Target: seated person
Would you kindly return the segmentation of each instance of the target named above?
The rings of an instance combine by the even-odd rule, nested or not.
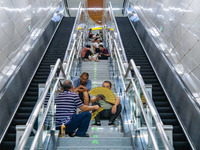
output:
[[[93,52],[92,54],[91,46],[90,45],[86,45],[86,47],[84,47],[81,53],[81,56],[82,60],[86,61],[89,60],[91,61],[96,59],[93,58]],[[90,55],[91,58],[89,58]]]
[[[71,81],[70,80],[66,80],[63,84],[63,89],[64,91],[57,96],[55,100],[56,108],[55,120],[56,122],[56,129],[59,130],[60,130],[62,125],[65,125],[65,133],[72,137],[73,136],[88,137],[90,136],[86,133],[88,129],[90,123],[91,117],[91,113],[90,113],[87,111],[97,110],[99,109],[99,105],[91,106],[84,105],[77,94],[73,93],[73,85]],[[78,114],[76,114],[76,112],[77,108],[78,108],[83,111],[82,113]],[[77,131],[77,132],[74,131],[78,130]]]
[[[91,28],[89,31],[89,36],[88,34],[89,39],[93,38],[94,33],[93,35],[92,30]]]
[[[93,49],[94,53],[99,53],[100,52],[99,45],[103,45],[104,44],[100,41],[99,37],[93,45]]]
[[[114,122],[115,120],[119,115],[121,111],[122,107],[120,103],[120,100],[116,95],[115,100],[115,104],[113,104],[109,103],[104,100],[100,100],[102,99],[99,97],[95,97],[91,98],[91,102],[92,102],[94,106],[94,104],[98,104],[99,106],[104,108],[104,110],[99,113],[95,118],[95,123],[92,125],[96,125],[100,126],[101,125],[100,120],[101,119],[109,119],[109,124],[107,125],[114,125]],[[111,90],[112,85],[110,81],[104,81],[102,85],[102,86]]]
[[[109,56],[108,50],[103,47],[103,45],[99,45],[100,53],[97,55],[95,60],[97,61],[97,57],[99,60],[107,60]]]
[[[78,78],[73,81],[74,83],[74,89],[75,87],[74,92],[76,92],[79,96],[81,100],[82,100],[85,105],[89,105],[89,97],[88,93],[91,89],[92,85],[92,81],[89,78],[89,74],[85,72],[83,72],[80,77],[81,78]]]

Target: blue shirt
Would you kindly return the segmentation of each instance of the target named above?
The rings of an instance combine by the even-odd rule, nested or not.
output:
[[[88,79],[85,85],[85,86],[88,90],[89,92],[91,90],[92,86],[92,81],[89,79]],[[81,85],[80,80],[80,78],[76,78],[73,82],[75,88],[76,88]]]

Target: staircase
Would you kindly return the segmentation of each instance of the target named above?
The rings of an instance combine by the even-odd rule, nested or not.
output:
[[[16,125],[25,125],[36,103],[38,99],[38,84],[43,83],[45,83],[47,79],[50,72],[50,65],[54,65],[57,59],[59,58],[62,60],[65,54],[65,53],[73,26],[75,18],[63,18],[63,19],[45,55],[36,73],[33,78],[29,87],[12,121],[4,138],[2,144],[1,142],[0,149],[3,150],[14,149],[15,145],[16,135]],[[36,57],[40,57],[42,56],[38,56]]]
[[[90,136],[89,138],[85,137],[73,137],[75,138],[67,137],[63,137],[58,139],[57,148],[57,150],[110,150],[133,150],[131,138],[129,137],[124,137],[124,134],[121,127],[120,119],[118,117],[115,121],[116,126],[108,126],[108,120],[101,120],[101,126],[92,126],[91,124],[93,124],[94,120],[90,122],[90,127],[89,126],[88,132]],[[108,80],[110,81],[110,65],[109,60],[100,60],[100,62],[88,61],[87,62],[81,61],[80,64],[80,72],[87,72],[89,73],[89,77],[92,81],[92,88],[102,86],[103,81]]]
[[[132,27],[127,17],[116,17],[117,24],[119,29],[122,40],[124,46],[128,61],[132,58],[134,60],[137,66],[140,66],[140,71],[146,85],[147,84],[152,84],[152,97],[156,107],[164,125],[173,125],[173,145],[175,149],[176,150],[187,150],[191,149],[189,144],[181,127],[175,115],[167,98],[160,84],[144,51]]]
[[[131,150],[133,149],[132,146],[131,138],[129,137],[124,137],[124,135],[122,131],[121,130],[121,126],[119,123],[119,120],[116,120],[116,125],[118,122],[118,125],[116,126],[108,126],[108,120],[101,120],[101,126],[91,126],[89,127],[88,132],[90,136],[89,138],[85,137],[73,137],[75,138],[67,137],[59,138],[58,141],[57,150],[103,150]]]

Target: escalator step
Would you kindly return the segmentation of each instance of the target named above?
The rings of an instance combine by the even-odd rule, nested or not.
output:
[[[176,150],[190,150],[190,147],[188,142],[186,141],[175,141],[174,140],[173,145],[175,149]]]
[[[16,133],[16,126],[10,126],[8,130],[9,133]]]
[[[170,106],[169,102],[165,101],[154,101],[156,107],[170,107]]]
[[[27,121],[27,119],[15,119],[12,121],[12,125],[25,125]]]
[[[25,95],[24,100],[25,101],[37,101],[38,97],[38,95],[30,96]]]
[[[174,133],[173,136],[174,141],[185,141],[186,139],[184,134],[182,133]]]
[[[33,108],[31,107],[20,107],[18,110],[19,113],[31,113]]]
[[[22,107],[34,107],[36,103],[36,100],[35,102],[29,101],[23,101],[21,104]]]
[[[5,140],[8,141],[15,141],[16,137],[16,134],[14,133],[9,133],[5,136]]]
[[[153,100],[156,101],[167,101],[167,97],[163,95],[164,96],[153,96]]]
[[[161,113],[172,112],[173,111],[172,108],[168,107],[157,107],[158,112]]]
[[[156,96],[165,96],[165,93],[162,91],[155,91],[152,93],[153,97]]]
[[[162,119],[164,125],[178,125],[179,123],[177,119],[173,119],[167,118],[169,119]]]
[[[178,133],[183,132],[181,127],[179,126],[173,126],[173,133]]]
[[[169,113],[171,112],[167,113],[159,113],[162,120],[163,119],[167,119],[168,118],[175,119],[176,117],[174,113]]]

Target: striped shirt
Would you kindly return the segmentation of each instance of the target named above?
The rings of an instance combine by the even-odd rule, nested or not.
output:
[[[70,91],[64,91],[63,93],[59,93],[59,95],[55,98],[56,110],[55,119],[56,127],[60,127],[63,124],[68,124],[71,120],[73,115],[76,114],[76,109],[82,106],[83,106],[83,102],[80,99],[78,95]],[[48,114],[45,121],[45,126],[49,126],[52,119],[51,116],[52,116],[50,111]],[[45,99],[44,108],[46,108],[48,100],[50,97],[50,93],[48,93]]]
[[[64,91],[64,92],[59,94],[56,98],[55,100],[56,106],[56,112],[55,119],[57,128],[63,124],[68,124],[71,120],[73,115],[76,114],[76,109],[82,106],[83,106],[83,102],[80,99],[78,95],[70,91]]]

